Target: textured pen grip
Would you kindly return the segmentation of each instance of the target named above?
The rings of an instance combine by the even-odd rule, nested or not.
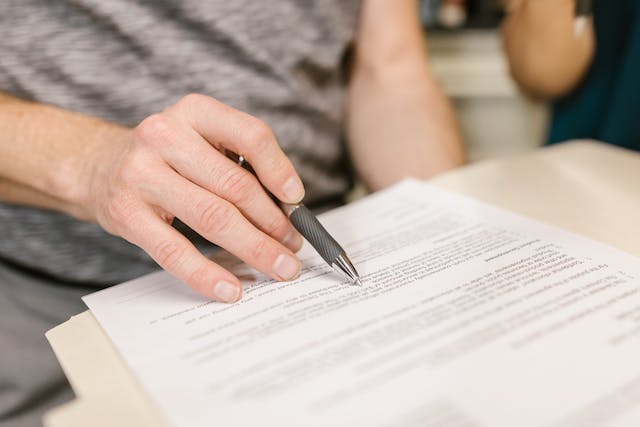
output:
[[[299,231],[329,265],[332,265],[336,258],[345,252],[337,242],[327,231],[322,225],[311,211],[303,205],[299,205],[290,215],[290,219],[295,228]]]

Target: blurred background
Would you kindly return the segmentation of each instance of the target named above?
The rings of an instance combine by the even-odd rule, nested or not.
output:
[[[545,139],[547,131],[548,110],[545,103],[531,100],[521,94],[509,74],[507,63],[501,44],[499,29],[503,14],[502,0],[421,0],[421,18],[426,31],[431,65],[441,85],[454,104],[468,152],[469,161],[475,161],[491,157],[520,153],[541,145]]]

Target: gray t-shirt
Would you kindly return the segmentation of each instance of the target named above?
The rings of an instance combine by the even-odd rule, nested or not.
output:
[[[348,190],[350,183],[342,144],[345,58],[356,29],[359,4],[358,0],[278,0],[262,1],[228,0],[4,0],[0,2],[0,91],[26,99],[52,104],[129,126],[175,102],[190,92],[203,93],[263,119],[272,127],[279,142],[300,173],[307,189],[307,203],[313,205],[335,200]],[[105,285],[127,280],[158,268],[151,259],[138,248],[101,230],[97,225],[80,222],[60,213],[0,203],[0,259],[43,272],[63,280]]]

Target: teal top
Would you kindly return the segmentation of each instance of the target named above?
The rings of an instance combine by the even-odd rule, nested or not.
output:
[[[570,94],[554,103],[549,140],[550,144],[577,138],[589,138],[640,151],[640,0],[594,0],[593,9],[596,38],[596,53],[590,69],[581,84]]]

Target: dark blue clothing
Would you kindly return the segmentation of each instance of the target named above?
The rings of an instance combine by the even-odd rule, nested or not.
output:
[[[554,103],[549,143],[554,143],[577,138],[589,138],[640,151],[640,0],[594,0],[594,21],[596,37],[596,53],[591,67],[582,83],[570,94]]]

